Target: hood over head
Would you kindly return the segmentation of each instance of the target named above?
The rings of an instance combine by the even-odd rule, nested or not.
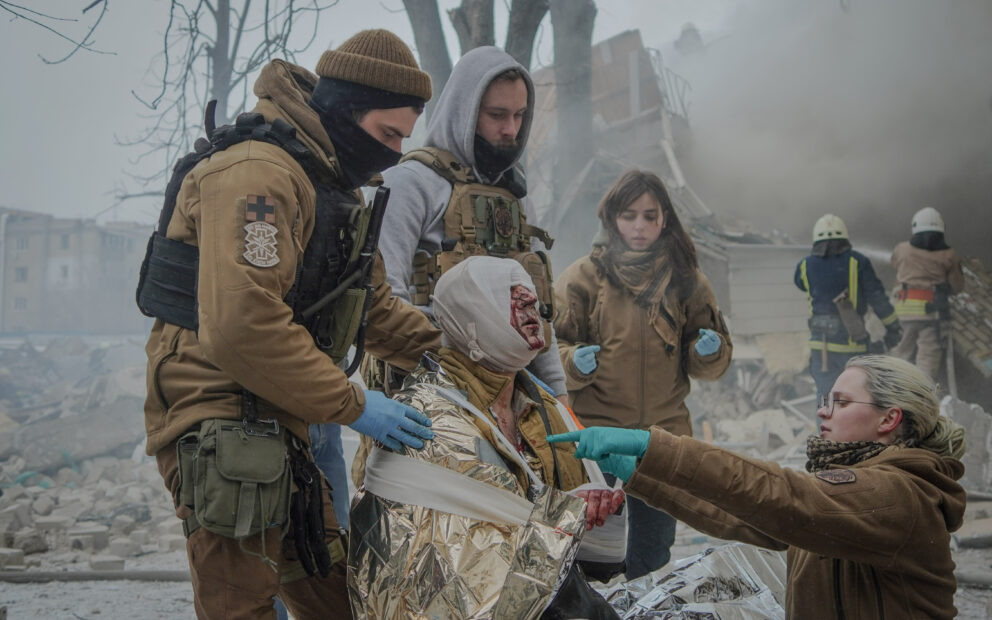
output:
[[[503,258],[477,256],[468,258],[450,269],[438,280],[433,297],[434,313],[442,330],[442,345],[456,350],[485,367],[500,372],[517,372],[526,367],[540,351],[531,349],[529,344],[511,324],[511,289],[517,285],[522,285],[536,294],[536,289],[529,275],[517,261]]]
[[[875,463],[882,463],[896,467],[914,476],[917,480],[916,484],[939,497],[938,504],[948,530],[952,532],[960,528],[963,522],[967,493],[958,481],[964,475],[964,465],[960,460],[949,456],[941,456],[923,448],[904,448],[900,446],[894,446],[887,449],[871,461]]]
[[[451,152],[459,161],[472,167],[478,178],[490,183],[495,183],[505,170],[513,167],[519,159],[526,145],[534,114],[534,88],[532,80],[526,69],[502,49],[494,46],[485,46],[470,50],[457,62],[438,100],[427,128],[425,146],[437,147]],[[487,178],[479,173],[475,152],[476,129],[479,109],[483,95],[494,77],[510,69],[517,69],[522,75],[527,88],[527,109],[517,137],[518,146],[516,154],[496,178]]]

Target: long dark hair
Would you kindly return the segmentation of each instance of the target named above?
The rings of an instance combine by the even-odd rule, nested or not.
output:
[[[609,237],[611,248],[626,248],[615,221],[622,212],[645,193],[650,194],[661,206],[664,227],[659,237],[647,251],[654,253],[664,254],[673,271],[672,282],[679,287],[679,296],[682,300],[689,295],[695,287],[698,264],[695,247],[682,225],[662,180],[653,173],[637,169],[625,171],[604,196],[598,206],[597,214]]]

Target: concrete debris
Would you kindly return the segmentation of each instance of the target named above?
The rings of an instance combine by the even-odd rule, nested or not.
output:
[[[961,483],[968,491],[992,492],[992,465],[990,461],[992,455],[992,417],[978,405],[964,402],[951,396],[946,396],[941,402],[942,413],[955,421],[966,429],[966,451],[962,461],[965,466],[965,473]]]

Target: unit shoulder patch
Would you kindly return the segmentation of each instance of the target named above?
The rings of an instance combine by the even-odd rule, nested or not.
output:
[[[276,218],[275,213],[277,205],[276,201],[272,198],[268,196],[248,194],[246,198],[245,209],[245,217],[247,222],[264,222],[272,225],[276,224]]]
[[[813,475],[818,478],[833,485],[852,483],[856,481],[856,474],[851,470],[845,469],[820,470]]]
[[[276,235],[278,230],[275,226],[264,221],[254,221],[245,225],[245,250],[243,255],[247,262],[258,267],[271,267],[279,263],[279,258],[276,250],[277,242]]]

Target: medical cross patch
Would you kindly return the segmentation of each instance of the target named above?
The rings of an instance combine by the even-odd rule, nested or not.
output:
[[[852,483],[856,481],[856,476],[853,471],[846,469],[835,469],[831,470],[823,470],[819,471],[814,474],[817,478],[834,485],[849,483]]]
[[[247,221],[252,222],[263,222],[274,225],[276,221],[275,213],[276,203],[273,199],[267,196],[255,195],[247,195],[245,216]]]
[[[277,242],[276,236],[278,229],[274,226],[263,221],[254,221],[244,226],[246,232],[245,239],[245,250],[243,254],[248,263],[260,267],[271,267],[279,263],[279,258],[276,250]]]

